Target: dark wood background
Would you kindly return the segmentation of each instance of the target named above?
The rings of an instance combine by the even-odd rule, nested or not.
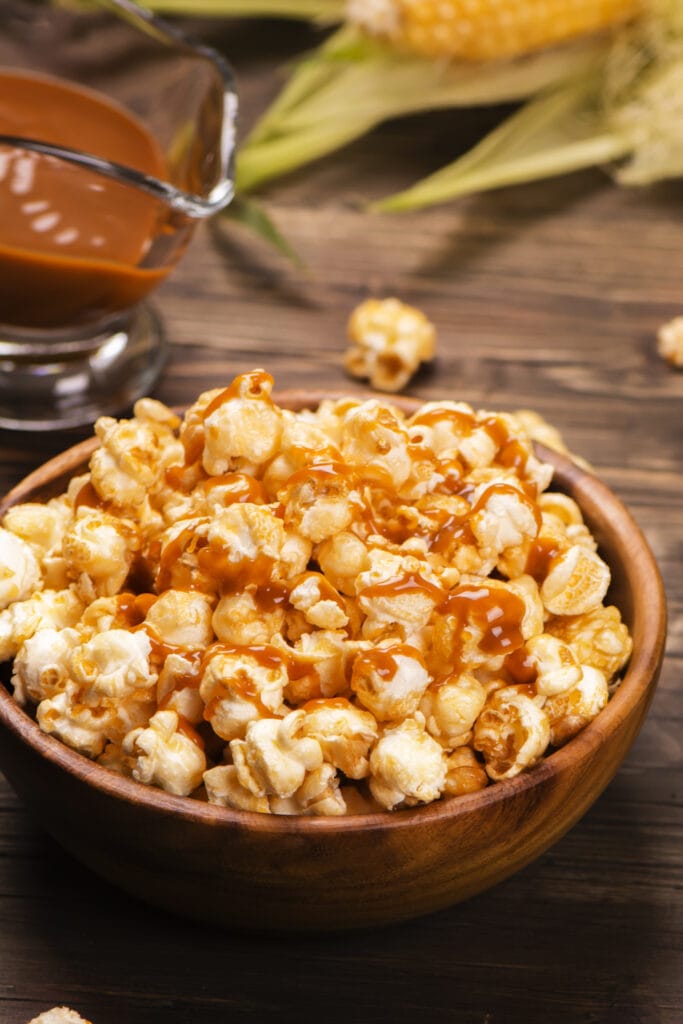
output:
[[[457,1021],[466,1024],[679,1024],[683,1019],[683,858],[681,677],[683,661],[683,376],[658,357],[655,338],[660,323],[682,313],[683,185],[674,182],[644,191],[621,191],[599,170],[503,191],[415,215],[388,218],[367,215],[362,201],[407,184],[460,151],[500,118],[502,110],[420,116],[386,126],[362,142],[269,190],[267,206],[306,264],[304,270],[292,267],[240,229],[217,223],[200,231],[183,263],[156,298],[171,340],[172,357],[155,394],[178,405],[256,365],[273,371],[278,386],[345,388],[349,383],[342,368],[346,320],[353,306],[366,296],[394,294],[423,308],[439,329],[438,361],[408,389],[421,398],[452,397],[493,409],[534,408],[553,422],[630,508],[647,535],[662,569],[669,600],[670,622],[667,656],[657,694],[645,726],[617,777],[579,825],[540,860],[506,882],[469,902],[399,927],[345,936],[277,938],[231,934],[182,922],[123,896],[66,857],[32,820],[0,778],[0,1023],[21,1024],[56,1003],[70,1005],[97,1024],[212,1024],[225,1021]],[[318,37],[300,26],[240,23],[206,31],[232,57],[238,72],[245,129],[277,88],[281,64]],[[28,436],[0,433],[0,482],[5,490],[42,461],[86,434]]]

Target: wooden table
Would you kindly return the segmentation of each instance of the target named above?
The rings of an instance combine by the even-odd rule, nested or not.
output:
[[[69,1004],[97,1024],[211,1024],[226,1021],[457,1021],[461,1024],[675,1024],[683,1020],[683,838],[680,680],[683,670],[683,376],[657,356],[655,337],[660,324],[683,311],[681,273],[683,188],[677,183],[646,191],[620,191],[598,171],[480,197],[418,215],[379,219],[364,212],[361,201],[406,184],[455,153],[501,115],[488,111],[465,115],[439,114],[387,126],[342,154],[270,190],[267,206],[306,263],[297,270],[240,230],[207,228],[199,234],[180,268],[157,296],[172,346],[172,357],[155,394],[169,403],[188,403],[200,391],[260,364],[274,373],[278,387],[349,387],[342,365],[346,319],[354,304],[368,295],[395,294],[423,308],[439,328],[439,360],[408,389],[421,398],[453,397],[492,409],[534,408],[553,422],[633,511],[655,551],[665,579],[671,613],[668,650],[658,692],[645,726],[615,780],[579,825],[540,860],[503,884],[461,906],[394,928],[361,934],[285,939],[229,934],[176,920],[120,894],[68,858],[32,821],[4,781],[0,779],[0,1022],[22,1024],[50,1005]],[[220,45],[236,57],[246,126],[276,88],[279,63],[315,38],[301,26],[233,24],[221,30]],[[0,435],[0,473],[3,488],[86,432],[63,435]]]

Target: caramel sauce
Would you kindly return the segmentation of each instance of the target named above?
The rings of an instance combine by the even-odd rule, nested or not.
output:
[[[507,673],[514,684],[520,684],[533,685],[537,677],[537,669],[525,646],[522,646],[507,656],[504,662],[504,669]]]
[[[537,529],[540,530],[542,523],[542,517],[541,512],[537,504],[530,495],[527,488],[521,489],[513,485],[501,482],[492,484],[483,491],[472,508],[471,515],[481,510],[492,496],[496,494],[513,496],[517,501],[521,499],[533,514]]]
[[[434,553],[443,555],[447,557],[451,555],[456,547],[462,545],[476,545],[476,540],[469,524],[471,510],[461,515],[449,515],[433,536],[430,543],[430,548]]]
[[[408,573],[369,586],[363,589],[358,595],[370,600],[385,598],[391,599],[410,594],[427,596],[437,603],[441,602],[445,595],[444,589],[414,573]]]
[[[243,558],[237,561],[231,559],[227,550],[206,545],[197,550],[198,567],[218,583],[223,594],[233,593],[243,590],[252,585],[264,588],[270,581],[275,561],[272,557],[260,553],[254,558]]]
[[[194,743],[199,749],[204,750],[205,746],[203,739],[197,731],[187,719],[182,715],[176,712],[178,721],[177,727],[176,731]]]
[[[0,243],[0,323],[23,327],[58,328],[94,322],[138,303],[171,269],[169,258],[162,267],[145,265],[155,237],[172,232],[164,222],[168,215],[165,205],[150,195],[63,160],[14,147],[0,146],[0,205],[2,209],[2,239]],[[168,177],[164,157],[155,139],[131,115],[104,96],[48,76],[3,70],[0,74],[0,133],[77,149],[132,168],[158,179]]]
[[[433,408],[416,414],[411,420],[411,425],[423,425],[433,428],[444,423],[452,426],[456,433],[461,435],[470,432],[476,425],[476,419],[472,413],[447,408]]]
[[[254,400],[260,400],[273,405],[270,395],[274,382],[273,377],[264,371],[256,370],[236,377],[230,385],[218,393],[202,412],[203,421],[224,404],[229,401],[236,398],[246,398]],[[245,382],[249,383],[245,389]]]
[[[531,544],[525,564],[525,573],[531,576],[540,584],[547,576],[552,566],[553,560],[561,554],[562,549],[555,540],[549,537],[538,537]]]
[[[290,586],[287,582],[279,580],[271,580],[266,583],[257,587],[253,594],[254,602],[259,611],[265,614],[269,614],[287,606],[289,601]]]
[[[187,526],[179,531],[177,535],[164,546],[159,556],[158,563],[157,584],[156,589],[159,594],[171,586],[173,570],[184,553],[193,553],[200,544],[206,544],[205,540],[196,535],[194,526]],[[187,569],[183,583],[189,587],[191,583],[191,570]]]
[[[225,506],[236,503],[268,504],[268,496],[262,483],[250,475],[241,473],[228,473],[219,476],[209,477],[198,485],[199,489],[207,495],[216,490],[221,489],[221,502]]]
[[[440,615],[454,620],[453,635],[457,644],[462,642],[463,633],[468,624],[474,625],[482,634],[478,644],[481,651],[490,657],[510,654],[524,644],[521,628],[526,610],[523,600],[511,591],[497,587],[470,585],[464,584],[453,589],[436,611]],[[461,650],[455,650],[456,667],[460,666]]]
[[[89,507],[105,509],[109,506],[109,503],[104,501],[98,493],[89,479],[80,489],[77,494],[74,501],[74,509],[75,511],[82,507]]]
[[[401,655],[423,662],[422,655],[416,648],[406,644],[397,644],[387,648],[375,648],[359,653],[355,661],[353,672],[354,676],[366,666],[384,681],[389,682],[394,679],[399,671],[397,657]]]
[[[117,597],[117,619],[120,615],[125,622],[126,626],[131,629],[141,624],[145,619],[150,609],[157,599],[157,595],[152,593],[143,593],[137,594],[130,592],[122,592]]]

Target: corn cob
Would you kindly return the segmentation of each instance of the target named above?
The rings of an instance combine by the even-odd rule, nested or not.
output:
[[[644,10],[647,0],[348,0],[346,19],[369,34],[385,40],[400,50],[428,57],[454,58],[468,60],[483,60],[513,57],[608,28],[634,17]]]

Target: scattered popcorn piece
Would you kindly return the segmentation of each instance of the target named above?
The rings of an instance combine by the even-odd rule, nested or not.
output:
[[[344,815],[396,809],[471,792],[530,768],[553,746],[566,742],[604,707],[631,652],[632,639],[616,608],[604,606],[610,573],[575,500],[549,489],[553,470],[533,453],[529,417],[479,410],[458,401],[428,402],[409,415],[389,400],[333,397],[300,412],[278,408],[269,374],[257,369],[200,396],[181,420],[159,401],[139,399],[131,421],[102,417],[95,426],[100,443],[87,469],[45,505],[29,502],[10,509],[0,527],[0,660],[14,659],[12,681],[15,697],[47,732],[109,769],[163,789],[241,811],[297,815]],[[390,330],[392,369],[372,346],[363,349],[385,381],[406,370],[404,338],[425,328],[405,307],[370,303],[365,321]]]
[[[660,356],[676,368],[683,368],[683,315],[674,318],[659,328],[657,335],[657,347]]]
[[[136,766],[132,772],[134,779],[147,784],[159,786],[170,793],[181,796],[189,796],[201,783],[206,767],[206,759],[198,736],[191,731],[188,726],[182,726],[178,714],[171,710],[163,710],[155,713],[150,719],[147,727],[132,730],[124,739],[123,751],[136,758]]]
[[[475,724],[473,746],[483,754],[488,776],[496,781],[513,777],[536,763],[545,752],[550,741],[551,730],[547,714],[528,696],[513,686],[494,691]]]
[[[75,1011],[67,1007],[63,1006],[53,1008],[43,1012],[27,1023],[30,1024],[91,1024],[91,1022],[83,1018]]]
[[[381,391],[395,392],[403,388],[416,372],[422,363],[434,359],[436,344],[436,332],[434,326],[421,311],[394,298],[381,300],[369,299],[362,303],[353,311],[348,324],[349,347],[345,355],[344,366],[352,376],[369,379],[372,386]]]

